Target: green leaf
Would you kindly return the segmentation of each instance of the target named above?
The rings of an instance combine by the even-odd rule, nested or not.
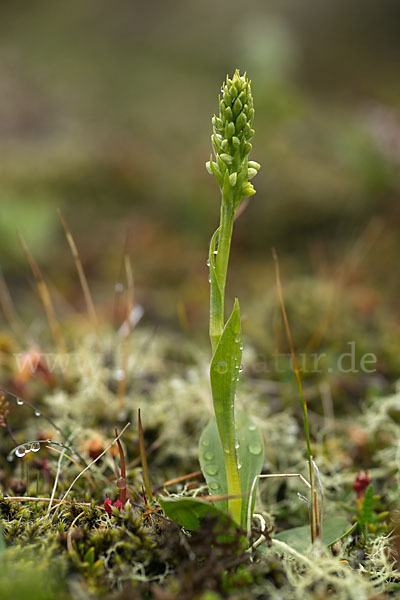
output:
[[[95,549],[92,545],[85,554],[84,558],[84,562],[88,564],[91,568],[92,567],[95,561]]]
[[[373,523],[373,506],[374,502],[373,493],[373,487],[370,483],[366,489],[361,510],[360,509],[359,525],[361,529],[368,528],[368,524]]]
[[[241,525],[243,529],[247,529],[247,515],[250,491],[255,477],[261,473],[264,459],[264,449],[262,435],[251,419],[243,411],[236,411],[236,436],[239,443],[238,456],[241,467],[239,471],[243,498],[241,512]],[[200,465],[211,494],[224,495],[228,493],[225,466],[225,457],[214,416],[203,431],[199,443],[199,455]],[[228,500],[218,500],[213,504],[221,510],[228,512]],[[254,507],[255,497],[254,493],[252,511]]]
[[[159,497],[158,500],[165,514],[171,519],[186,529],[193,531],[197,530],[200,525],[200,518],[210,515],[216,516],[221,515],[221,512],[214,506],[211,503],[192,498],[177,498]]]
[[[234,406],[237,380],[239,375],[242,352],[241,335],[240,310],[238,301],[236,298],[232,313],[224,328],[213,357],[210,369],[210,376],[215,415],[219,434],[224,452],[224,456],[227,485],[227,490],[230,497],[228,501],[228,509],[232,517],[237,523],[241,523],[241,510],[242,506],[240,477],[239,473],[236,446],[236,436]]]
[[[253,484],[254,478],[260,474],[262,470],[264,459],[264,445],[262,435],[259,429],[254,423],[251,418],[241,411],[237,411],[236,418],[236,425],[237,437],[239,444],[238,453],[241,466],[240,471],[241,486],[243,496],[241,524],[243,529],[247,530],[247,517],[250,492]],[[255,499],[255,492],[252,501],[251,514],[253,514]]]
[[[242,355],[242,347],[240,313],[239,303],[236,298],[232,313],[225,326],[211,363],[210,374],[211,386],[217,425],[223,447],[227,455],[231,454],[235,455],[235,432],[234,407],[237,379],[238,379]]]
[[[211,495],[227,495],[228,491],[227,485],[224,454],[217,426],[215,417],[212,418],[202,432],[199,443],[199,460],[202,472],[205,478]],[[224,512],[228,512],[228,500],[219,500],[213,504]]]
[[[327,519],[323,522],[322,535],[322,541],[324,545],[329,546],[349,533],[355,526],[350,526],[348,520],[344,517],[338,516]],[[279,533],[274,537],[279,540],[284,542],[299,552],[304,552],[311,546],[310,525],[305,526],[293,528]]]
[[[216,272],[214,251],[215,252],[217,237],[220,231],[220,226],[214,233],[211,240],[209,248],[209,260],[208,258],[210,274],[210,336],[213,341],[214,347],[218,344],[223,327],[222,316],[223,312],[222,303],[223,305],[222,295]]]
[[[3,533],[3,529],[0,524],[0,553],[4,552],[6,549],[6,545],[4,539]]]

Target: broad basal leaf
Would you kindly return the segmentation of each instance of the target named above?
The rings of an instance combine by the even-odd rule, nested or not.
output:
[[[346,535],[352,528],[348,521],[345,517],[338,516],[327,519],[323,522],[322,535],[322,541],[324,545],[329,546]],[[310,525],[293,528],[277,534],[275,538],[284,542],[299,552],[304,552],[311,546]]]
[[[159,497],[158,500],[166,515],[171,519],[183,527],[189,530],[194,531],[198,529],[200,525],[199,519],[208,515],[221,515],[221,513],[212,503],[190,498],[177,498]]]
[[[239,471],[242,491],[241,525],[244,530],[247,526],[247,515],[249,496],[254,478],[261,473],[264,457],[264,449],[262,435],[251,419],[243,411],[236,411],[236,436],[239,446],[237,450],[240,467]],[[206,480],[211,495],[223,495],[228,493],[225,466],[225,458],[215,419],[212,418],[202,433],[199,445],[199,458],[202,471]],[[219,500],[215,502],[215,506],[224,511],[228,510],[228,500]],[[255,495],[252,502],[254,507]]]

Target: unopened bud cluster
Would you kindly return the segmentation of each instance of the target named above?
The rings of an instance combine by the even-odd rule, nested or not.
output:
[[[215,176],[224,194],[230,194],[235,210],[242,199],[254,195],[255,191],[249,180],[256,175],[261,165],[253,161],[248,161],[248,156],[252,148],[251,140],[254,135],[252,127],[254,116],[253,100],[251,90],[250,81],[236,70],[231,80],[227,78],[221,89],[222,95],[219,99],[219,115],[212,118],[213,132],[211,137],[215,157],[214,161],[211,154],[210,161],[206,163],[207,170]]]

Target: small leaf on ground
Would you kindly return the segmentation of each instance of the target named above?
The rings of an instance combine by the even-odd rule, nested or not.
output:
[[[167,517],[173,520],[186,529],[193,531],[197,530],[200,525],[200,518],[210,515],[216,516],[221,515],[221,512],[211,503],[192,498],[177,498],[159,497],[158,500]]]

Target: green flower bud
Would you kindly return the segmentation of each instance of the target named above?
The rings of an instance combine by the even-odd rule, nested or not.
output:
[[[241,76],[237,69],[232,78],[227,77],[221,88],[221,95],[219,99],[219,115],[212,118],[213,132],[212,139],[215,161],[207,162],[207,169],[215,175],[224,195],[229,194],[235,210],[243,198],[253,195],[255,191],[249,180],[256,175],[260,165],[253,161],[247,162],[247,157],[252,148],[250,141],[254,134],[253,128],[254,110],[250,82],[245,75]]]
[[[236,187],[235,186],[237,182],[237,173],[235,172],[229,176],[230,183],[232,187]]]
[[[243,197],[249,197],[255,194],[256,192],[252,184],[248,182],[247,182],[242,185],[242,191]]]
[[[239,148],[240,146],[240,141],[238,137],[237,136],[233,136],[232,139],[232,144],[234,148]]]
[[[227,165],[232,164],[233,160],[233,157],[231,155],[223,153],[223,154],[220,155],[221,160],[223,160]]]
[[[245,111],[242,111],[236,120],[235,129],[237,134],[239,134],[242,130],[244,126],[245,126],[247,122],[247,118],[244,112]]]

